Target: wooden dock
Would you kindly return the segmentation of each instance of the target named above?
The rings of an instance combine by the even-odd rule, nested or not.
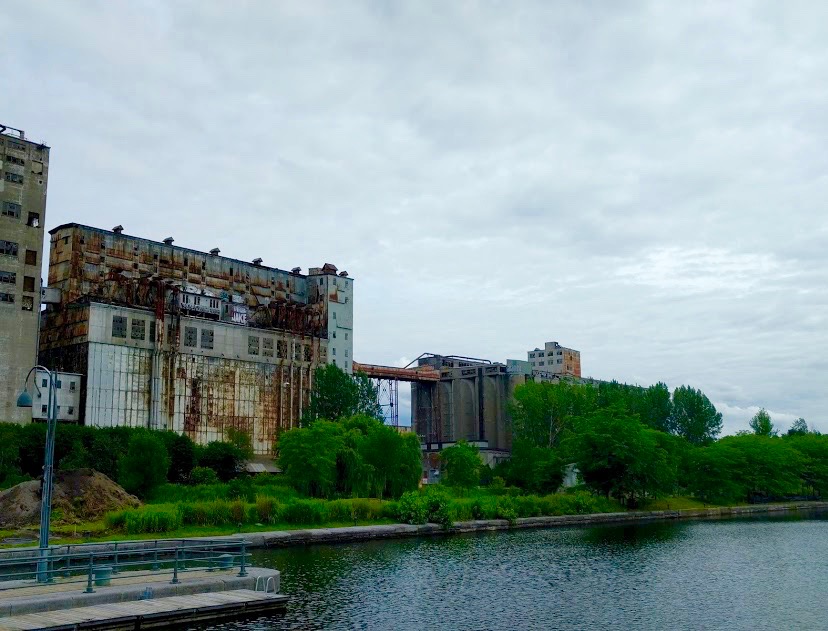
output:
[[[150,629],[167,628],[172,626],[219,620],[241,616],[259,615],[283,610],[288,600],[287,596],[246,589],[168,597],[66,609],[0,618],[0,631],[18,631],[39,629],[53,631]]]

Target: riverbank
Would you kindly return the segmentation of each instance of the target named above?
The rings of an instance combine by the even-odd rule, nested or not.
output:
[[[447,528],[438,524],[430,523],[416,525],[399,523],[252,532],[248,532],[209,537],[194,537],[186,539],[196,545],[204,541],[218,541],[243,538],[250,548],[275,548],[321,544],[333,544],[397,538],[441,536],[479,532],[521,529],[536,529],[664,521],[687,520],[714,520],[760,516],[820,512],[828,512],[828,501],[669,510],[635,511],[518,518],[512,521],[500,519],[460,521]],[[154,545],[154,539],[148,538],[144,540],[110,541],[96,543],[95,552],[113,550],[116,543],[119,551],[138,550]],[[18,547],[21,552],[34,548]]]

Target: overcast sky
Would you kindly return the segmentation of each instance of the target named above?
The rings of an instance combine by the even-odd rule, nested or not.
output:
[[[2,74],[0,121],[52,146],[46,228],[73,220],[155,239],[174,236],[178,244],[288,268],[332,262],[355,278],[355,360],[368,363],[401,364],[425,351],[506,360],[553,339],[581,351],[584,375],[636,383],[701,387],[725,416],[725,432],[741,430],[759,406],[785,429],[798,415],[828,433],[828,333],[826,329],[828,238],[828,4],[817,2],[312,2],[105,1],[6,0],[0,4]]]

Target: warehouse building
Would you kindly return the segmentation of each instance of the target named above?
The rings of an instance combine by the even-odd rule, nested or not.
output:
[[[256,454],[270,454],[280,431],[296,427],[308,402],[315,367],[333,362],[347,372],[352,372],[353,342],[353,280],[330,263],[302,274],[299,267],[288,271],[264,266],[261,259],[247,262],[221,256],[217,247],[208,253],[175,246],[172,237],[159,242],[123,234],[123,227],[105,230],[72,223],[52,229],[49,269],[49,287],[60,292],[60,305],[49,305],[43,316],[40,343],[40,362],[56,369],[82,375],[79,422],[93,426],[129,426],[184,432],[200,444],[223,438],[230,426],[250,434]]]

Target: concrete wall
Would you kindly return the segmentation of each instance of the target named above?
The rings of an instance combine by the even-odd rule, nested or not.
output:
[[[49,148],[8,134],[0,134],[0,239],[17,245],[17,255],[0,254],[0,272],[14,274],[14,282],[0,282],[0,293],[4,295],[0,305],[0,410],[0,420],[22,423],[31,422],[31,409],[16,407],[16,400],[28,371],[37,361],[37,347],[38,317],[40,310],[41,269],[46,211],[46,196],[49,166]],[[23,183],[8,181],[12,179],[23,178]]]

